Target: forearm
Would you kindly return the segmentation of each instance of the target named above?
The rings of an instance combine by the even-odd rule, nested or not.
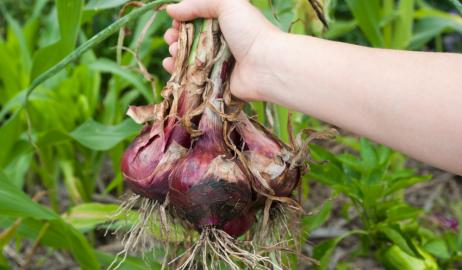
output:
[[[285,34],[279,34],[267,51],[264,61],[266,67],[262,81],[261,99],[283,105],[390,146],[411,156],[455,173],[462,174],[462,56],[453,54],[436,54],[372,49],[308,37]]]

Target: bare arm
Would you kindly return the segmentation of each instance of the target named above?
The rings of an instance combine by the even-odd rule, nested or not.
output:
[[[282,33],[273,27],[252,7],[244,0],[188,0],[167,10],[177,20],[188,20],[197,16],[210,17],[218,17],[225,36],[237,60],[237,66],[232,78],[231,89],[236,96],[250,100],[263,100],[281,105],[307,114],[389,146],[420,160],[452,172],[462,174],[462,55],[452,54],[412,52],[374,49],[318,39],[311,37]],[[171,52],[175,56],[175,28],[166,33],[166,40],[172,45]],[[163,63],[167,70],[171,69],[173,59],[168,59]]]
[[[280,104],[315,117],[392,147],[415,158],[455,173],[462,174],[462,55],[452,54],[397,51],[367,48],[302,36],[279,34],[270,48],[263,66],[267,67],[258,98]]]

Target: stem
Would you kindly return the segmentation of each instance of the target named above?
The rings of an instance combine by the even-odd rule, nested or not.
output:
[[[202,32],[206,29],[206,24],[204,19],[198,19],[194,20],[194,37],[193,41],[190,55],[188,61],[189,65],[193,65],[196,58],[198,45]]]
[[[393,24],[390,22],[384,27],[383,32],[386,47],[391,47],[392,38]],[[393,12],[394,6],[394,0],[385,0],[383,4],[383,17],[391,16]]]
[[[230,51],[226,43],[222,43],[217,57],[214,62],[210,77],[210,83],[212,87],[210,95],[204,101],[208,103],[208,106],[213,106],[218,112],[223,112],[223,100],[221,99],[224,91],[223,86],[229,75],[230,69],[230,63],[232,56]],[[199,123],[199,128],[204,134],[208,138],[217,142],[212,145],[219,145],[224,147],[224,142],[222,137],[223,133],[223,122],[220,115],[215,111],[209,107],[206,107]],[[198,141],[200,143],[208,142],[204,144],[209,145],[208,139],[202,139]]]
[[[156,0],[158,1],[151,2],[133,11],[129,14],[119,19],[91,38],[76,49],[70,54],[63,59],[61,61],[33,80],[31,84],[27,89],[25,97],[24,104],[27,103],[28,99],[30,95],[39,85],[47,80],[56,74],[63,69],[70,63],[75,60],[79,58],[82,54],[91,49],[115,33],[121,28],[125,26],[129,23],[139,18],[143,14],[152,9],[157,9],[163,5],[166,4],[179,2],[179,0]]]

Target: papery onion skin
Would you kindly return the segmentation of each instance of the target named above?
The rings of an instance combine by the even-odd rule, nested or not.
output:
[[[207,76],[203,75],[210,72],[212,66],[203,64],[213,60],[213,53],[211,49],[215,41],[212,30],[212,21],[205,22],[195,29],[191,23],[182,25],[180,31],[179,45],[182,52],[177,59],[174,71],[170,80],[162,92],[164,99],[160,104],[153,104],[139,107],[131,106],[127,114],[133,118],[137,123],[149,123],[141,132],[124,153],[121,164],[121,168],[125,180],[133,192],[159,202],[164,202],[169,189],[169,177],[178,161],[184,156],[191,145],[191,137],[183,124],[180,120],[197,107],[201,101],[201,94],[199,90],[205,85]],[[189,62],[192,52],[201,56],[200,60]],[[195,119],[191,119],[191,124],[194,125]],[[197,39],[196,44],[192,39]],[[193,49],[193,43],[197,45]]]
[[[151,135],[152,126],[147,126],[128,148],[124,153],[121,164],[121,168],[123,173],[124,178],[132,191],[145,197],[159,202],[163,202],[169,190],[169,183],[168,179],[175,163],[185,155],[187,151],[185,147],[173,141],[167,147],[164,135]],[[182,140],[188,141],[188,137]]]
[[[220,100],[223,93],[223,82],[227,80],[231,56],[228,50],[225,50],[216,61],[210,79],[210,93],[205,93],[207,106],[202,114],[198,128],[202,133],[192,145],[189,153],[176,168],[171,177],[169,199],[174,208],[177,215],[190,223],[197,230],[212,226],[226,231],[225,226],[232,235],[242,234],[245,226],[239,225],[236,219],[240,218],[249,208],[252,202],[252,192],[249,179],[242,169],[242,164],[231,155],[224,141],[223,126],[223,120],[216,111],[223,111],[223,104]],[[245,222],[245,225],[252,222]],[[215,109],[210,108],[212,105]]]
[[[292,153],[288,147],[272,134],[264,130],[264,128],[254,123],[244,115],[241,115],[239,123],[237,125],[237,131],[243,141],[245,149],[243,153],[253,174],[259,177],[260,181],[265,181],[266,185],[270,187],[275,196],[282,197],[289,197],[297,186],[300,180],[302,169],[298,166],[291,166],[290,161],[291,161]],[[259,187],[264,189],[263,185]]]

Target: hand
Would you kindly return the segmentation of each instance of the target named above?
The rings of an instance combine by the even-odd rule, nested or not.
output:
[[[171,28],[166,31],[164,37],[169,46],[169,50],[172,57],[164,59],[163,64],[164,68],[169,72],[173,70],[175,58],[178,50],[179,21],[188,21],[198,17],[207,18],[218,18],[222,32],[236,60],[236,65],[231,78],[231,92],[239,98],[246,100],[259,100],[264,99],[259,83],[261,80],[258,75],[265,76],[266,72],[265,70],[266,66],[264,62],[268,48],[275,33],[280,31],[266,20],[261,13],[246,0],[184,0],[180,3],[167,6],[167,12],[174,20]]]

